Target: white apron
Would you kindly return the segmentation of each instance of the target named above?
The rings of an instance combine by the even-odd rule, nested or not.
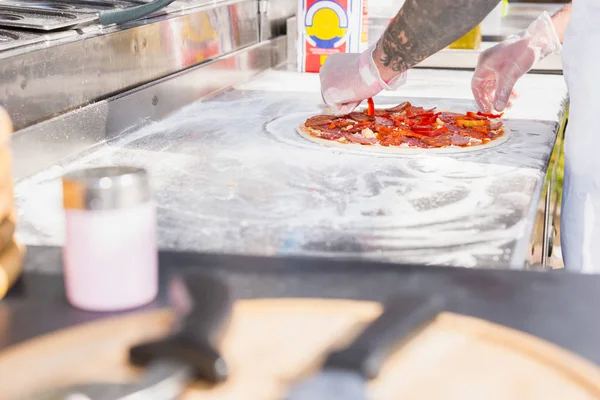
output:
[[[600,0],[573,0],[571,20],[565,34],[562,53],[564,75],[568,88],[570,99],[570,114],[565,139],[565,167],[561,221],[561,245],[565,266],[568,270],[589,273],[600,273]]]

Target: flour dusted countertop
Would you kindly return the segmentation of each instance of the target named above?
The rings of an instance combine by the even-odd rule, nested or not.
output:
[[[75,168],[111,164],[124,164],[145,167],[150,171],[159,213],[159,247],[209,252],[268,255],[294,254],[371,259],[473,267],[523,268],[536,210],[549,158],[566,105],[566,87],[561,76],[527,75],[517,86],[520,95],[505,118],[512,135],[507,143],[485,151],[447,156],[382,156],[355,154],[343,150],[322,147],[298,136],[295,129],[306,117],[322,111],[317,75],[270,69],[247,84],[182,109],[164,120],[141,128],[16,184],[16,195],[20,216],[19,237],[27,244],[60,245],[64,238],[60,178],[65,171]],[[420,106],[463,111],[475,109],[470,92],[470,72],[415,70],[409,72],[408,83],[394,93],[386,93],[375,99],[381,106],[408,100]]]

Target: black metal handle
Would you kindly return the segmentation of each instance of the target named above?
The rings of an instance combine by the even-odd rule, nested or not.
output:
[[[397,345],[399,341],[424,324],[432,319],[443,310],[446,304],[446,298],[439,296],[416,296],[412,297],[400,296],[386,303],[382,315],[367,327],[353,343],[346,349],[334,352],[329,355],[325,363],[324,368],[336,368],[356,371],[368,379],[372,379],[378,376],[381,367],[388,355]]]
[[[224,381],[228,374],[226,363],[221,357],[217,347],[221,337],[230,319],[233,304],[227,286],[220,280],[213,276],[207,275],[189,275],[176,278],[171,282],[169,290],[170,301],[179,318],[175,325],[176,331],[173,335],[163,339],[138,345],[130,349],[130,362],[139,366],[147,366],[150,362],[160,359],[169,359],[183,362],[190,365],[197,377],[212,382]]]
[[[179,317],[178,324],[174,328],[186,336],[206,341],[210,345],[217,346],[230,320],[233,304],[229,289],[223,281],[212,275],[194,274],[189,274],[174,278],[170,283],[169,290],[169,302]]]
[[[99,22],[103,25],[120,24],[145,17],[167,6],[175,0],[156,0],[149,3],[120,10],[103,11],[99,13]]]

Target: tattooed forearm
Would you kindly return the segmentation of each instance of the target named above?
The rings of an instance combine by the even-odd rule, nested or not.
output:
[[[387,80],[419,63],[426,58],[447,46],[468,32],[481,22],[490,11],[497,5],[499,0],[406,0],[402,8],[387,28],[374,53],[374,58],[379,67],[383,79]]]
[[[552,16],[552,21],[558,36],[562,44],[565,31],[571,18],[571,2],[564,7]]]

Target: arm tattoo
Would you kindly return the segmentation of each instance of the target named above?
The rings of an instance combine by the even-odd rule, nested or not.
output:
[[[488,13],[498,4],[498,0],[407,0],[402,8],[387,28],[378,45],[380,51],[375,53],[382,65],[398,74],[408,69],[457,40],[472,29],[485,18]]]

